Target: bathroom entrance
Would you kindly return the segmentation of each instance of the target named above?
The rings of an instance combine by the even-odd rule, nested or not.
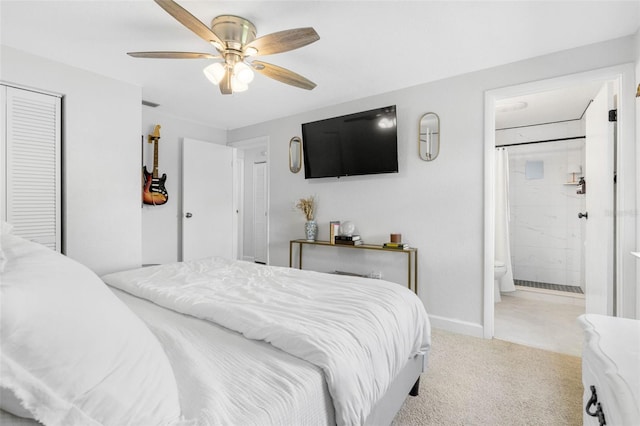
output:
[[[585,253],[586,175],[586,122],[589,109],[601,83],[597,82],[569,88],[504,99],[496,103],[495,220],[495,318],[494,337],[500,339],[579,356],[581,348],[580,331],[574,319],[585,312]]]
[[[621,234],[616,211],[623,202],[625,192],[613,187],[617,164],[624,169],[623,176],[630,176],[628,164],[617,160],[616,146],[625,147],[623,143],[615,143],[619,125],[609,119],[609,110],[619,109],[621,78],[613,72],[570,77],[498,90],[487,95],[487,108],[492,108],[491,145],[485,144],[485,177],[494,183],[485,210],[491,222],[484,225],[494,241],[485,240],[485,337],[496,337],[567,353],[579,352],[581,338],[574,319],[584,311],[614,315],[621,302],[616,303],[616,293],[624,286],[616,285],[616,266],[622,263],[616,256],[628,242],[623,238],[615,239]],[[559,342],[540,342],[539,336],[555,337]],[[574,345],[565,332],[574,327],[575,331]]]

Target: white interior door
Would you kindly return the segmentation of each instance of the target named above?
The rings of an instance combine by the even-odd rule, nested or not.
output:
[[[244,213],[244,196],[245,178],[244,173],[245,165],[244,160],[245,154],[242,149],[235,149],[234,174],[234,206],[236,229],[236,242],[234,252],[234,258],[239,259],[243,258],[244,248],[244,220],[242,220]]]
[[[586,111],[586,151],[585,170],[586,192],[586,210],[588,214],[586,221],[585,254],[585,302],[586,312],[609,315],[613,314],[614,263],[613,259],[614,237],[614,123],[608,122],[608,111],[614,108],[613,83],[605,83]]]
[[[268,225],[267,208],[267,176],[266,178],[267,164],[264,162],[254,163],[253,170],[253,177],[254,225],[254,261],[261,263],[268,263],[267,254],[267,247],[268,243],[267,238],[268,232],[267,223]]]
[[[234,204],[234,172],[235,148],[217,144],[189,139],[185,139],[183,143],[182,172],[182,260],[190,260],[213,256],[219,256],[232,259],[236,259],[237,241],[237,216]]]

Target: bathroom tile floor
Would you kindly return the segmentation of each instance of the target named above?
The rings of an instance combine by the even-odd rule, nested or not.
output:
[[[585,312],[584,299],[576,299],[558,298],[558,302],[548,300],[554,296],[548,296],[546,300],[537,300],[536,298],[522,297],[522,290],[517,290],[515,295],[503,293],[501,302],[495,304],[494,338],[524,345],[577,356],[581,356],[583,332],[577,323],[577,317]]]
[[[563,292],[569,292],[574,293],[583,294],[582,288],[578,286],[568,285],[562,285],[535,281],[514,279],[515,286],[522,286],[532,288],[551,290]]]

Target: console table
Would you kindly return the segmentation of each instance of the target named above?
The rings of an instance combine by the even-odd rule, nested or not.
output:
[[[391,252],[407,256],[407,287],[411,290],[418,294],[418,263],[417,258],[418,248],[398,249],[386,248],[381,245],[364,244],[358,245],[332,244],[328,241],[310,241],[303,239],[297,239],[295,240],[290,240],[289,249],[289,267],[293,267],[293,251],[294,245],[298,245],[298,269],[302,269],[302,265],[303,245],[323,246],[341,249],[372,250],[387,252]]]

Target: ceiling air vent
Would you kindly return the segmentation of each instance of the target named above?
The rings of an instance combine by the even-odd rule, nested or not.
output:
[[[155,108],[159,106],[159,104],[144,100],[142,100],[142,105],[150,107]]]

